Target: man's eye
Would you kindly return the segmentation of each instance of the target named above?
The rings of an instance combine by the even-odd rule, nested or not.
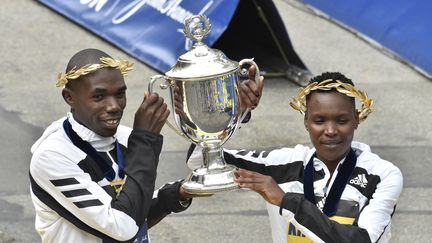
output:
[[[103,99],[103,95],[97,94],[99,95],[95,95],[91,98],[94,100],[98,101]]]
[[[119,98],[120,97],[124,97],[126,95],[126,91],[122,91],[117,94]]]

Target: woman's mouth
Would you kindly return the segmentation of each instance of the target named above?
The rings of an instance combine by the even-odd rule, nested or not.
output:
[[[322,145],[329,148],[333,148],[338,146],[343,142],[341,141],[337,140],[339,141],[327,141],[322,143]]]

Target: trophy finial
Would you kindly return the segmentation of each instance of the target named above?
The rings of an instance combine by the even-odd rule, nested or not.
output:
[[[205,38],[208,34],[210,32],[211,26],[209,19],[204,15],[195,15],[185,20],[183,31],[186,37],[192,40],[197,42],[201,42],[203,38]]]

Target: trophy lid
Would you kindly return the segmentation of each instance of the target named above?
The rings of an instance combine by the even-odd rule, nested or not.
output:
[[[203,15],[197,15],[185,20],[184,28],[183,30],[186,37],[196,42],[190,50],[179,57],[176,64],[164,74],[170,78],[179,79],[201,80],[232,73],[239,69],[238,63],[227,58],[224,53],[219,50],[210,48],[201,41],[210,31],[211,26],[208,18]]]

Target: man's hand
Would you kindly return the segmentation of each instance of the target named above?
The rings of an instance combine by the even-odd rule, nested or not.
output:
[[[143,101],[138,109],[135,114],[133,129],[143,129],[155,133],[159,134],[167,119],[170,113],[165,102],[163,98],[156,93],[151,93],[145,92]]]
[[[237,182],[241,188],[247,188],[252,190],[258,193],[268,202],[274,205],[279,206],[281,205],[283,197],[285,193],[273,179],[272,177],[263,175],[259,173],[250,171],[243,169],[239,169],[235,171],[235,182]]]
[[[248,80],[241,82],[239,86],[239,90],[241,101],[241,107],[244,112],[247,108],[252,110],[256,108],[262,95],[263,88],[264,84],[263,83],[264,77],[260,75],[259,85],[255,79],[256,71],[256,67],[252,65],[249,69],[248,76]]]
[[[179,196],[180,200],[184,201],[187,200],[192,199],[190,198],[201,197],[208,197],[214,195],[212,194],[203,194],[205,195],[193,194],[188,193],[182,188],[184,187],[180,186],[179,191]],[[186,182],[186,180],[182,182],[182,184]]]

